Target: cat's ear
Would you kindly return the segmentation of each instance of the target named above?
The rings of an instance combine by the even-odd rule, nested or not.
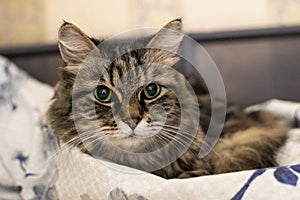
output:
[[[58,44],[61,55],[64,61],[68,65],[76,65],[80,64],[93,49],[97,47],[95,45],[88,36],[76,26],[70,23],[66,22],[64,22],[64,24],[60,27],[58,35]]]
[[[159,49],[166,50],[173,53],[176,53],[182,40],[184,35],[182,32],[182,20],[180,19],[176,19],[171,21],[167,24],[157,33],[155,35],[146,46],[148,48],[154,48]]]

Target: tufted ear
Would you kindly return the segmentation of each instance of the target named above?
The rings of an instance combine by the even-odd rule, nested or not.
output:
[[[93,49],[96,48],[95,44],[93,43],[89,37],[76,26],[70,23],[67,22],[63,22],[65,23],[60,27],[58,35],[58,44],[60,52],[61,55],[64,61],[67,65],[76,65],[80,64]]]
[[[156,48],[169,51],[175,53],[176,53],[183,38],[182,27],[182,20],[180,19],[176,19],[171,21],[167,24],[157,33],[155,35],[150,41],[147,45],[146,47],[151,48]]]

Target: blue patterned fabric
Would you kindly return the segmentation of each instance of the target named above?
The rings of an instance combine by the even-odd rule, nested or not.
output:
[[[297,174],[293,172],[295,172],[300,173],[300,163],[299,165],[295,165],[288,167],[281,167],[275,168],[273,173],[275,180],[276,180],[280,183],[293,186],[296,187],[298,183],[299,178]],[[259,169],[253,172],[253,173],[245,184],[240,190],[232,199],[233,200],[241,200],[244,195],[247,191],[248,189],[251,185],[254,180],[265,173],[266,171],[266,169]]]
[[[42,121],[42,114],[52,94],[52,88],[43,84],[39,83],[31,78],[7,59],[0,57],[0,150],[0,199],[56,199],[57,194],[54,185],[57,171],[53,159],[49,159],[55,150],[55,139],[50,132],[46,130],[47,126]]]

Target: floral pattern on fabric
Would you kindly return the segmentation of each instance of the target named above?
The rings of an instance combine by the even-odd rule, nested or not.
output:
[[[45,126],[42,121],[42,114],[52,94],[52,88],[34,80],[8,60],[2,57],[0,57],[0,152],[0,199],[58,199],[56,189],[54,184],[57,177],[57,170],[53,159],[47,159],[55,152],[56,144],[55,139],[51,133],[46,131]]]

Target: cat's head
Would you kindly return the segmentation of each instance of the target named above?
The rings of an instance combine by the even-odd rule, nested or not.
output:
[[[166,25],[154,35],[132,40],[110,40],[101,42],[91,39],[75,25],[68,23],[64,23],[59,30],[59,47],[61,55],[66,65],[63,69],[61,78],[56,87],[54,101],[49,111],[49,118],[55,133],[64,142],[77,145],[94,155],[100,155],[112,160],[120,155],[113,154],[112,146],[129,152],[140,153],[152,152],[161,149],[175,139],[180,147],[194,136],[192,132],[198,129],[198,119],[194,120],[190,118],[197,117],[198,105],[190,86],[183,75],[174,69],[180,58],[176,53],[183,38],[182,30],[182,23],[180,19],[176,19]],[[134,42],[138,49],[132,47]]]

